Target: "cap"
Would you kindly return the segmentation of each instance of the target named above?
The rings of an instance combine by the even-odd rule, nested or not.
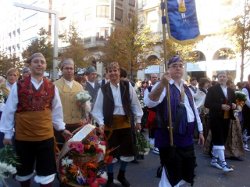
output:
[[[27,61],[28,64],[30,64],[32,60],[33,59],[37,57],[41,57],[45,59],[45,58],[42,53],[38,52],[39,53],[35,53],[30,56]]]
[[[29,67],[25,67],[22,69],[22,73],[26,73],[30,72],[30,68]]]
[[[87,68],[85,72],[86,75],[87,73],[87,75],[91,73],[97,73],[97,72],[94,66],[91,66]]]
[[[74,67],[74,63],[73,59],[69,58],[65,59],[60,63],[60,69],[62,70],[65,65],[73,65]]]
[[[179,62],[183,62],[183,61],[179,55],[176,55],[171,58],[170,59],[168,62],[168,66],[169,66],[174,63]]]

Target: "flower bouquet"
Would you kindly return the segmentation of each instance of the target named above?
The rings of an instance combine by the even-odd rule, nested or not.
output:
[[[101,175],[104,171],[105,167],[105,162],[104,162],[106,150],[105,142],[100,140],[98,136],[95,133],[94,126],[90,124],[86,125],[67,142],[64,146],[59,157],[58,167],[60,179],[61,182],[70,186],[78,187],[83,186],[87,186],[94,187],[104,183],[107,181],[101,177]]]
[[[235,93],[236,99],[236,103],[237,107],[241,112],[243,105],[244,105],[246,100],[247,100],[246,96],[243,92],[239,91],[236,91]]]
[[[76,103],[80,110],[81,110],[82,116],[87,117],[88,117],[89,114],[91,110],[91,106],[90,101],[92,97],[90,96],[89,92],[84,90],[85,91],[82,91],[76,94]]]
[[[16,155],[12,146],[8,145],[7,144],[4,148],[0,149],[0,181],[7,186],[5,182],[5,179],[17,173],[16,168],[16,167],[18,164],[18,160]]]
[[[137,151],[139,155],[147,155],[149,153],[150,149],[150,145],[148,141],[147,141],[145,137],[142,133],[137,131],[135,134],[136,140],[136,145]]]

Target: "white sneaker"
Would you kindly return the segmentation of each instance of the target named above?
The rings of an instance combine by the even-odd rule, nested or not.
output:
[[[249,152],[250,150],[248,146],[249,145],[245,143],[243,146],[244,150]]]
[[[211,160],[210,165],[218,169],[222,169],[222,166],[219,164],[217,159],[212,159],[212,162]]]
[[[159,154],[159,150],[156,146],[153,150],[153,153],[158,154]]]
[[[152,138],[149,139],[150,148],[153,149],[154,149],[154,139]]]
[[[221,166],[223,171],[226,172],[230,172],[234,170],[234,169],[226,164],[226,162],[222,162]]]

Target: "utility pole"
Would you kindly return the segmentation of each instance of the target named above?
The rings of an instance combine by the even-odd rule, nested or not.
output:
[[[15,1],[14,6],[36,11],[51,14],[53,14],[55,18],[54,23],[54,38],[53,55],[53,67],[52,76],[52,80],[55,81],[57,77],[57,68],[58,50],[58,24],[59,20],[58,13],[57,11],[49,10],[33,6],[19,3],[17,3]]]

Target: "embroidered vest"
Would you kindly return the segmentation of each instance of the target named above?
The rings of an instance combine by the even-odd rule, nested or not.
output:
[[[80,108],[77,105],[76,98],[76,94],[83,90],[83,87],[78,82],[74,81],[73,80],[73,85],[71,89],[66,83],[65,83],[63,78],[60,79],[54,82],[59,91],[60,96],[63,108],[63,112],[64,122],[67,124],[73,124],[80,123],[81,118],[82,116]]]
[[[114,104],[114,100],[112,92],[110,85],[110,82],[106,84],[100,89],[102,89],[103,97],[103,110],[104,120],[104,124],[109,127],[112,127],[113,123],[113,118]],[[130,108],[131,104],[129,90],[129,83],[130,82],[121,80],[120,82],[120,86],[121,98],[124,111],[128,119],[130,118],[132,113]]]
[[[54,97],[55,89],[54,85],[47,79],[43,77],[43,83],[37,91],[31,82],[31,77],[28,77],[23,80],[19,80],[17,83],[18,102],[17,106],[17,110],[15,114],[15,122],[16,138],[17,140],[32,141],[40,141],[45,140],[54,136],[53,132],[52,117],[52,101]]]

